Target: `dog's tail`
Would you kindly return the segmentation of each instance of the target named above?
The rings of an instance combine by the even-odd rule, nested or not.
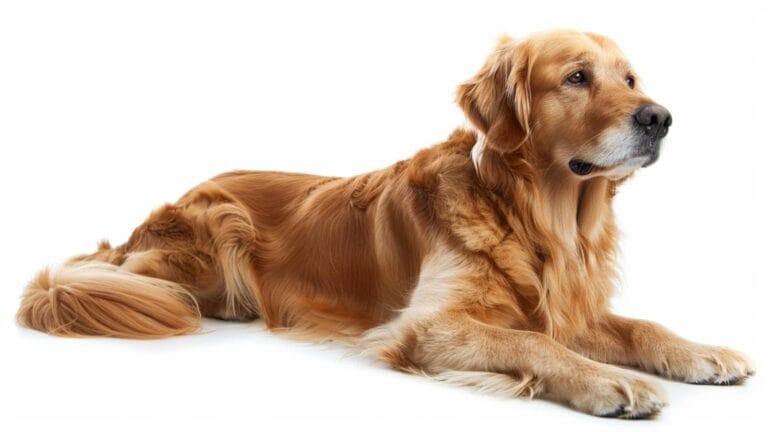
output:
[[[59,336],[108,336],[141,339],[148,339],[193,333],[199,328],[201,317],[196,301],[192,294],[178,283],[132,273],[110,263],[95,261],[74,261],[56,270],[46,269],[40,271],[26,287],[17,317],[21,325]]]

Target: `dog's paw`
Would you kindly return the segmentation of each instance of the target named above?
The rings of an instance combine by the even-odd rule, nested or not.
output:
[[[570,399],[570,403],[577,409],[596,416],[629,419],[643,419],[655,416],[666,404],[666,397],[662,388],[656,383],[617,368],[607,368],[590,376],[579,385],[581,391]]]
[[[673,357],[667,359],[667,374],[689,383],[698,384],[729,385],[743,383],[745,379],[755,373],[754,363],[745,355],[729,348],[695,345],[682,353],[678,353]]]

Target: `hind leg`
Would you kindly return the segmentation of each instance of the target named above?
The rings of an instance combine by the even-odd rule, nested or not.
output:
[[[117,247],[111,247],[107,241],[100,242],[96,253],[73,257],[65,265],[93,262],[104,262],[116,266],[115,271],[140,275],[178,283],[193,295],[202,315],[213,316],[220,307],[223,298],[224,284],[218,273],[214,259],[198,239],[194,228],[188,219],[178,207],[171,205],[165,205],[152,213],[142,225],[135,229],[128,242]]]
[[[259,317],[260,305],[258,287],[254,273],[256,265],[253,251],[255,247],[256,231],[244,207],[214,183],[207,182],[192,190],[174,205],[167,205],[153,212],[144,224],[135,230],[128,242],[120,248],[125,254],[117,259],[109,250],[100,252],[105,258],[120,261],[119,265],[127,271],[173,281],[184,285],[197,297],[203,315],[230,320],[251,320]]]
[[[186,288],[196,299],[200,312],[204,316],[215,316],[221,306],[223,288],[211,259],[204,254],[172,249],[149,249],[151,250],[129,252],[120,268],[125,271],[138,274],[177,282]]]
[[[194,189],[174,205],[167,205],[153,212],[147,220],[134,231],[127,243],[114,248],[102,241],[96,253],[74,257],[57,270],[44,269],[27,285],[17,317],[22,325],[50,333],[65,336],[108,336],[134,338],[154,338],[193,333],[198,329],[200,315],[239,320],[252,320],[260,314],[253,253],[256,233],[246,212],[240,204],[210,181]]]

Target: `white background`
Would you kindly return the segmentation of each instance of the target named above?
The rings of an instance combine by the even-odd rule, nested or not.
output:
[[[480,2],[350,2],[124,1],[26,1],[0,2],[0,204],[0,327],[2,334],[0,426],[4,430],[272,430],[295,429],[510,430],[724,429],[738,430],[765,427],[767,347],[765,342],[768,245],[766,197],[766,44],[766,7],[746,3],[535,1]],[[623,233],[623,283],[613,305],[622,314],[655,320],[696,341],[729,345],[748,353],[758,362],[758,375],[742,387],[691,386],[662,380],[671,403],[657,420],[641,422],[596,419],[547,402],[498,399],[384,369],[339,348],[297,343],[268,334],[260,326],[206,322],[204,335],[151,342],[58,339],[16,327],[13,316],[24,284],[41,266],[93,249],[101,237],[120,244],[152,209],[216,173],[237,168],[283,170],[347,176],[386,166],[446,137],[455,127],[467,124],[452,99],[456,85],[473,75],[502,32],[518,36],[553,27],[571,27],[608,34],[620,44],[640,74],[648,93],[671,110],[675,120],[660,161],[624,186],[615,203]]]

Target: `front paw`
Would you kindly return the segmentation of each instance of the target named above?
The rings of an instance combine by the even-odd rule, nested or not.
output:
[[[653,382],[629,372],[613,367],[604,366],[588,373],[582,373],[564,383],[561,396],[573,407],[587,413],[602,417],[610,417],[626,419],[642,419],[655,416],[666,404],[666,397],[663,389]]]
[[[668,356],[665,368],[666,375],[689,383],[698,384],[730,385],[743,383],[745,379],[754,374],[755,370],[753,362],[745,355],[729,348],[700,345],[694,345],[686,349],[675,352],[673,356]]]

